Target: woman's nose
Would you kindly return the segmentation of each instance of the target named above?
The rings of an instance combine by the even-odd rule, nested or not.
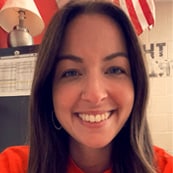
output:
[[[101,102],[106,98],[108,94],[105,85],[106,87],[106,83],[104,83],[104,81],[99,78],[93,78],[92,76],[92,78],[85,81],[85,85],[82,89],[81,98],[83,100],[91,103],[97,105]]]

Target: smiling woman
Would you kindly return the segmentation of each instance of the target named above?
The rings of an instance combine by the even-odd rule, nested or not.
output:
[[[39,51],[32,88],[30,108],[30,118],[31,122],[30,133],[30,148],[24,147],[13,147],[3,152],[0,157],[0,172],[9,173],[13,164],[19,164],[16,168],[18,172],[39,173],[45,173],[49,172],[54,173],[109,173],[169,173],[172,169],[172,157],[167,154],[164,150],[154,147],[151,140],[145,113],[148,94],[148,82],[142,54],[138,40],[131,24],[123,11],[114,4],[100,0],[96,1],[75,1],[69,3],[54,16],[48,28]],[[13,161],[6,159],[13,155]],[[21,163],[18,158],[27,161]]]
[[[53,100],[54,110],[58,120],[63,127],[77,142],[87,147],[95,148],[99,147],[101,148],[111,144],[110,142],[118,133],[127,120],[131,112],[134,98],[134,92],[128,59],[123,55],[127,55],[127,52],[123,35],[117,24],[113,22],[114,21],[105,15],[95,14],[81,14],[71,21],[66,31],[59,56],[61,57],[61,61],[57,65],[55,75],[60,77],[55,77],[55,82],[53,82]],[[73,150],[73,142],[70,142],[71,150]],[[104,121],[101,121],[102,115]],[[94,160],[98,160],[97,156]]]

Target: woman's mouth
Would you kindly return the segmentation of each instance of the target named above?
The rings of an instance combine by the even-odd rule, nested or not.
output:
[[[87,122],[93,123],[97,123],[108,119],[112,113],[111,111],[108,112],[95,114],[83,113],[78,113],[78,117],[84,121]]]

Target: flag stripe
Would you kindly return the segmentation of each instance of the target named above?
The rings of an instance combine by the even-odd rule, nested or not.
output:
[[[136,11],[132,2],[132,0],[126,0],[126,4],[128,11],[128,12],[133,23],[136,29],[138,34],[140,34],[143,30],[139,20],[138,19],[138,15],[137,17]]]
[[[141,26],[143,30],[147,27],[146,26],[148,27],[148,23],[142,9],[140,3],[136,3],[136,0],[132,0],[133,2],[134,7],[139,21]]]
[[[151,11],[150,7],[151,5],[151,7],[155,7],[153,6],[155,5],[151,4],[152,2],[151,1],[149,2],[143,0],[139,0],[140,5],[143,11],[143,15],[144,14],[147,21],[149,25],[152,25],[154,22],[154,18]],[[150,4],[150,6],[148,5]]]

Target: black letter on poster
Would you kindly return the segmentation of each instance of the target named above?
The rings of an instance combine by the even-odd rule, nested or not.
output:
[[[144,50],[146,54],[149,53],[150,54],[152,59],[154,59],[154,44],[152,42],[150,45],[150,49],[146,49],[146,45],[143,45]]]

